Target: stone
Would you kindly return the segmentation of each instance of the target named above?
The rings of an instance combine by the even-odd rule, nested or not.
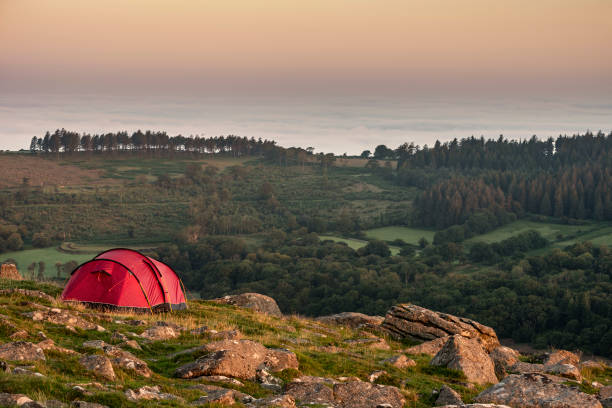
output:
[[[485,390],[475,398],[475,402],[483,403],[504,404],[514,407],[529,408],[602,408],[601,404],[594,396],[583,393],[576,388],[557,383],[544,374],[531,374],[514,374],[510,375],[497,384]]]
[[[299,365],[296,354],[286,349],[271,348],[273,349],[267,349],[265,357],[263,364],[265,368],[273,372],[281,371],[287,369],[292,369],[299,370]]]
[[[295,400],[291,396],[287,395],[283,395],[279,396],[273,396],[256,400],[251,403],[247,404],[247,407],[261,407],[292,408],[296,408]]]
[[[608,385],[599,389],[598,395],[600,399],[605,399],[612,398],[612,385]]]
[[[179,401],[183,399],[173,394],[165,393],[161,392],[159,386],[144,386],[136,390],[129,389],[125,391],[125,395],[128,400],[133,402],[137,402],[141,400],[175,400]]]
[[[0,361],[0,372],[8,372],[9,370],[7,363],[3,361]]]
[[[214,331],[209,331],[209,335],[211,339],[216,340],[237,340],[242,338],[242,333],[238,330],[229,330],[227,331],[216,332]]]
[[[148,366],[147,363],[139,359],[132,354],[116,346],[106,345],[103,349],[105,353],[110,359],[113,364],[126,370],[135,372],[135,373],[148,379],[151,375],[151,371]]]
[[[111,342],[115,343],[119,343],[124,342],[128,340],[128,337],[122,333],[115,331],[114,331],[111,336],[110,339]]]
[[[373,383],[381,377],[388,374],[386,371],[382,370],[378,370],[373,372],[368,376],[368,381],[372,383]]]
[[[120,342],[119,347],[128,347],[132,349],[138,350],[142,350],[142,348],[137,341],[133,340],[128,340],[121,343]]]
[[[577,381],[578,382],[582,382],[582,376],[579,369],[574,366],[570,364],[562,364],[558,363],[553,365],[544,365],[545,369],[544,372]]]
[[[462,371],[465,375],[468,381],[480,384],[493,383],[497,383],[498,380],[495,374],[495,370],[494,363],[476,338],[467,338],[460,335],[455,335],[450,337],[444,346],[429,363],[433,366],[441,366]]]
[[[191,387],[190,388],[205,392],[205,395],[192,402],[193,405],[216,404],[232,405],[239,401],[245,403],[254,401],[253,397],[233,389],[229,389],[213,385],[198,384]]]
[[[143,332],[140,337],[153,341],[159,341],[172,339],[178,337],[177,331],[173,328],[169,326],[152,326]]]
[[[574,366],[578,366],[580,361],[580,357],[574,353],[564,350],[558,350],[548,355],[544,361],[544,365],[567,364],[573,365]]]
[[[316,320],[326,324],[338,325],[353,328],[378,328],[382,323],[385,317],[379,316],[371,316],[360,313],[350,312],[344,312],[337,314],[319,317]]]
[[[60,401],[56,400],[48,400],[43,404],[47,407],[45,408],[64,408],[68,407],[68,405]]]
[[[603,408],[612,408],[612,398],[608,398],[600,400],[600,402]]]
[[[367,382],[357,381],[342,383],[338,383],[333,386],[334,398],[337,407],[342,408],[368,408],[375,407],[381,404],[386,404],[392,408],[402,408],[405,402],[405,398],[397,387],[390,386],[378,385]]]
[[[23,408],[47,408],[47,405],[37,401],[31,401],[26,403],[20,406]]]
[[[519,353],[513,349],[503,346],[499,346],[490,352],[490,356],[494,363],[495,367],[495,373],[498,379],[503,379],[506,375],[506,371],[512,366],[518,362]]]
[[[103,341],[104,340],[91,340],[83,343],[82,346],[85,348],[101,350],[108,344]]]
[[[9,336],[10,339],[15,341],[16,340],[23,340],[29,337],[29,335],[27,331],[23,330],[18,330]]]
[[[436,406],[453,405],[463,405],[463,402],[459,393],[458,394],[455,390],[445,385],[438,391],[438,396],[435,403]]]
[[[76,408],[108,408],[110,407],[101,404],[89,402],[81,401],[74,401],[71,403],[71,407]]]
[[[579,364],[580,369],[585,369],[597,372],[601,372],[605,370],[606,366],[605,364],[599,361],[592,360],[588,360]]]
[[[399,369],[403,369],[416,366],[416,362],[409,358],[404,355],[397,355],[380,361],[381,364],[386,364],[391,365]]]
[[[268,371],[264,368],[258,368],[256,372],[256,377],[261,386],[276,393],[280,392],[282,388],[283,382],[278,378],[274,376]]]
[[[20,280],[24,280],[23,279],[14,263],[3,263],[0,267],[0,279]]]
[[[214,302],[233,305],[240,307],[247,308],[262,313],[280,317],[282,314],[275,300],[268,296],[256,293],[244,293],[237,295],[228,295],[221,298],[213,299],[211,300]]]
[[[391,348],[383,338],[374,337],[370,337],[372,338],[354,339],[345,340],[344,343],[348,344],[352,346],[367,346],[368,348],[382,350],[388,350]]]
[[[208,326],[202,326],[191,330],[190,333],[197,336],[201,335],[205,335],[209,333],[209,329]]]
[[[12,361],[42,361],[46,360],[43,350],[38,346],[29,342],[19,341],[0,345],[0,359]]]
[[[36,344],[44,351],[53,351],[58,352],[64,354],[73,355],[77,355],[81,354],[73,350],[62,347],[56,345],[52,339],[46,339]]]
[[[459,335],[470,338],[477,338],[481,340],[484,347],[488,352],[499,346],[499,341],[494,330],[473,320],[430,310],[411,304],[400,304],[392,307],[387,313],[381,326],[393,336],[397,338],[410,338],[425,341],[432,340],[437,338],[455,335]]]
[[[35,368],[33,367],[16,367],[12,369],[12,374],[17,375],[24,375],[40,377],[46,377],[42,374],[37,372],[31,371]]]
[[[285,394],[290,396],[301,404],[332,404],[334,401],[334,396],[332,388],[327,385],[323,382],[302,381],[301,379],[296,379],[288,384],[286,389]]]
[[[0,393],[0,406],[14,406],[12,405],[22,406],[27,403],[32,402],[32,400],[28,397],[26,395],[20,394]]]
[[[433,340],[427,341],[415,346],[410,347],[404,350],[405,353],[413,355],[417,355],[424,354],[429,355],[433,357],[440,351],[450,336],[443,337],[437,338]]]
[[[483,404],[477,403],[475,404],[459,404],[447,405],[439,407],[437,408],[512,408],[506,405],[488,404]]]
[[[102,378],[109,381],[114,381],[116,377],[112,364],[109,358],[105,356],[101,355],[87,355],[80,358],[79,362],[86,370],[91,372],[98,377]]]
[[[225,383],[238,386],[243,386],[244,384],[236,379],[225,376],[211,375],[213,376],[202,376],[198,378],[204,381],[219,383]]]

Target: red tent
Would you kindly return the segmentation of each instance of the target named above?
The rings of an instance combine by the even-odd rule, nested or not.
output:
[[[62,294],[62,300],[83,302],[89,306],[113,309],[125,309],[135,311],[159,311],[178,310],[186,308],[186,299],[182,283],[174,271],[167,265],[144,255],[137,251],[123,248],[119,248],[102,252],[93,259],[77,267],[73,272]]]

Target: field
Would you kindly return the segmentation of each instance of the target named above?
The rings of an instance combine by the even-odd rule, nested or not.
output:
[[[564,247],[580,241],[590,241],[596,244],[612,245],[612,224],[601,222],[592,222],[581,225],[570,225],[538,222],[523,220],[519,220],[496,229],[488,233],[476,236],[471,238],[465,242],[468,245],[475,242],[482,242],[489,243],[498,242],[518,234],[531,230],[537,231],[544,237],[550,241],[554,247]]]
[[[350,238],[344,238],[335,236],[327,235],[321,235],[320,238],[322,240],[331,240],[337,242],[342,242],[346,244],[351,248],[355,250],[364,247],[368,243],[367,241]],[[401,249],[399,247],[389,246],[392,255],[397,255]]]
[[[364,231],[367,237],[387,241],[392,241],[397,239],[401,239],[407,243],[417,245],[419,240],[424,237],[427,241],[432,242],[435,231],[422,229],[399,226],[390,226],[388,227],[377,228]]]

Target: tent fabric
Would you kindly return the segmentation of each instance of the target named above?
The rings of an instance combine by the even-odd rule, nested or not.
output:
[[[137,251],[123,248],[118,248],[102,252],[93,259],[77,267],[73,272],[62,294],[62,300],[82,302],[90,306],[112,309],[127,309],[135,311],[166,311],[186,309],[186,299],[182,283],[172,268],[162,262],[146,256]]]

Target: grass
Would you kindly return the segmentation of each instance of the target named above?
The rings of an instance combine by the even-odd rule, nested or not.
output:
[[[399,226],[390,226],[388,227],[377,228],[364,231],[367,237],[387,241],[392,241],[396,239],[401,239],[407,243],[417,245],[419,240],[423,238],[427,239],[431,244],[435,231],[431,230],[422,229]]]
[[[321,235],[320,238],[322,240],[331,240],[337,242],[342,242],[346,244],[351,248],[356,250],[363,247],[368,244],[368,241],[351,238],[346,238],[330,235]],[[395,246],[389,246],[392,255],[396,255],[400,252],[400,248]]]

